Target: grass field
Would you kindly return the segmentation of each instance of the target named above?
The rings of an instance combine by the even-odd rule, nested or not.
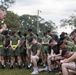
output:
[[[29,70],[25,69],[20,69],[20,70],[16,68],[12,69],[9,69],[8,67],[4,69],[0,69],[0,75],[31,75],[31,72],[34,70],[32,69],[27,69]],[[55,73],[54,72],[50,73],[46,72],[42,72],[36,75],[55,75]]]
[[[0,75],[31,75],[30,72],[31,74],[32,70],[28,70],[22,69],[20,70],[16,69],[12,70],[7,69],[3,70],[0,70]],[[39,75],[56,75],[54,73],[42,72],[42,73],[37,74]]]

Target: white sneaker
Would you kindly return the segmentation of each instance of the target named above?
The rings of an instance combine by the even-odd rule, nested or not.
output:
[[[34,71],[30,74],[38,74],[38,71]]]
[[[46,67],[45,63],[44,65],[43,63],[43,67]]]
[[[32,67],[32,64],[28,65],[31,67]]]
[[[45,66],[44,71],[48,71],[48,67],[46,67]]]

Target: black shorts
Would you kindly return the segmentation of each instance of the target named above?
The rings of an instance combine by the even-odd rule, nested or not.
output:
[[[76,69],[76,61],[75,63],[75,71]]]

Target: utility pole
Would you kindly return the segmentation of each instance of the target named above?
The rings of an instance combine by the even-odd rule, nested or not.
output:
[[[41,11],[39,10],[37,10],[37,33],[38,35],[40,30],[39,27],[39,13],[41,13]]]
[[[39,10],[37,10],[37,34],[39,34]]]

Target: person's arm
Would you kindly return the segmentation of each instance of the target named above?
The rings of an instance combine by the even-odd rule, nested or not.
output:
[[[64,58],[63,63],[74,62],[72,61],[76,60],[76,54],[75,52],[72,56],[67,59],[65,59]]]
[[[10,46],[13,50],[12,41],[12,40],[10,40]]]
[[[18,42],[15,48],[16,49],[20,44],[20,40],[18,40]]]
[[[46,42],[42,41],[42,45],[48,45],[49,43],[50,42]]]
[[[31,50],[30,46],[29,48],[28,45],[28,40],[26,38],[26,48],[27,50]]]
[[[62,50],[60,50],[58,51],[61,53],[57,54],[57,56],[61,56],[62,52]]]
[[[53,49],[51,49],[51,55],[55,54],[54,53]]]
[[[0,29],[0,33],[1,33],[7,28],[6,24],[4,24],[0,27],[3,27]]]
[[[41,51],[42,50],[37,50],[37,52],[36,56],[39,56]]]

